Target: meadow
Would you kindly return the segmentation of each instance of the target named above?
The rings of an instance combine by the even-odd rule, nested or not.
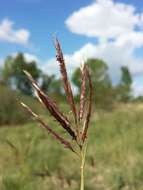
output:
[[[85,170],[85,190],[143,190],[143,140],[142,136],[143,132],[143,104],[124,104],[122,105],[117,105],[114,109],[109,111],[97,110],[93,113],[91,124],[89,131],[88,148]],[[57,190],[78,190],[80,181],[79,166],[78,162],[74,154],[72,154],[69,150],[59,146],[58,142],[54,141],[45,129],[39,127],[37,123],[33,121],[29,121],[27,124],[7,126],[1,126],[0,131],[0,190]],[[43,116],[54,129],[59,130],[52,118],[49,115],[45,114]],[[61,106],[64,110],[68,110],[67,106],[62,103]]]

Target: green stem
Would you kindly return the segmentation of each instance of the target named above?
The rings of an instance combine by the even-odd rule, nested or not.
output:
[[[84,169],[83,160],[81,156],[81,185],[80,190],[84,190]]]
[[[81,169],[80,167],[81,171],[81,181],[80,190],[84,190],[84,171],[85,161],[86,149],[86,145],[85,148],[81,149]]]

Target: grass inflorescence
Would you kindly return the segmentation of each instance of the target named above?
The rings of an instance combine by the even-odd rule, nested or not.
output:
[[[57,38],[55,41],[56,54],[57,62],[59,63],[60,69],[61,74],[65,92],[67,98],[67,102],[70,106],[70,107],[73,117],[74,122],[70,121],[68,117],[65,113],[61,112],[56,102],[51,99],[48,95],[43,92],[39,85],[36,82],[31,75],[31,74],[26,71],[24,71],[31,83],[37,94],[38,98],[42,104],[46,107],[49,112],[59,124],[63,129],[69,136],[69,138],[68,139],[64,137],[59,133],[57,132],[51,127],[38,115],[31,110],[28,106],[23,103],[20,104],[24,107],[24,109],[34,117],[36,121],[40,123],[40,126],[46,128],[51,135],[66,148],[70,150],[77,155],[77,158],[80,158],[81,164],[81,185],[80,190],[84,190],[84,169],[86,152],[87,142],[87,135],[90,122],[92,107],[92,84],[89,70],[86,65],[83,64],[81,67],[81,88],[80,105],[78,110],[77,106],[76,106],[71,86],[68,76],[67,72],[64,58],[60,44]],[[86,87],[88,86],[89,95],[87,99],[86,94]]]

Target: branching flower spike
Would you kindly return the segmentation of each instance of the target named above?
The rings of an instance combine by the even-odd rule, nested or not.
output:
[[[63,54],[61,49],[60,44],[58,40],[59,39],[56,39],[55,44],[55,46],[57,53],[56,57],[58,62],[59,62],[60,66],[60,69],[64,85],[65,92],[67,96],[68,101],[71,107],[73,113],[75,117],[75,121],[77,122],[77,116],[76,107],[74,101],[73,94],[71,88],[71,86],[68,79],[66,68],[64,59]]]
[[[62,112],[60,112],[55,102],[43,92],[34,80],[30,73],[29,73],[26,71],[24,71],[24,72],[27,76],[31,82],[36,91],[40,101],[41,102],[44,104],[51,114],[60,124],[60,126],[61,126],[71,135],[73,139],[77,139],[76,138],[74,131],[71,129],[70,125],[70,123],[67,118],[67,117],[62,114]]]
[[[36,120],[40,123],[41,126],[47,129],[50,134],[52,134],[52,136],[62,144],[66,147],[64,148],[68,148],[74,152],[75,152],[72,147],[70,143],[66,140],[63,138],[48,126],[40,117],[31,110],[28,106],[21,102],[21,104],[25,109],[25,110],[31,114],[35,119]]]
[[[67,73],[64,59],[61,47],[59,42],[57,38],[55,41],[56,55],[57,60],[60,66],[60,69],[64,86],[65,93],[67,97],[67,100],[73,114],[73,118],[75,122],[70,121],[66,115],[60,111],[60,110],[56,102],[54,101],[47,95],[42,91],[40,87],[36,82],[31,75],[31,74],[26,71],[24,71],[24,72],[30,81],[37,94],[38,98],[42,104],[44,104],[47,109],[49,112],[55,119],[63,129],[64,130],[66,131],[70,138],[68,140],[64,138],[58,133],[56,132],[46,124],[40,116],[39,116],[31,110],[28,106],[23,103],[21,103],[21,104],[28,113],[30,113],[37,122],[40,123],[40,126],[47,129],[49,133],[50,134],[59,142],[65,146],[67,148],[78,155],[78,159],[80,156],[81,166],[81,181],[80,190],[84,190],[84,169],[86,152],[87,142],[87,134],[89,127],[92,109],[92,83],[89,70],[88,69],[86,65],[82,65],[81,70],[81,93],[80,98],[79,111],[77,111],[72,90],[71,85],[69,81]],[[86,97],[87,91],[89,91],[88,98]],[[88,86],[88,89],[85,88]],[[85,102],[86,99],[86,104]]]
[[[84,64],[82,64],[80,70],[81,68],[81,80],[82,82],[81,89],[80,104],[79,116],[79,120],[83,119],[84,110],[86,94],[86,76],[87,78],[86,73],[86,68]]]

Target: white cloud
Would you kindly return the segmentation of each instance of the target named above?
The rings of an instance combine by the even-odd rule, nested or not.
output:
[[[129,32],[125,34],[121,35],[117,38],[116,37],[116,42],[119,46],[119,47],[124,45],[129,44],[127,45],[133,48],[138,48],[143,46],[143,31],[138,32],[136,31],[132,31],[130,32]]]
[[[97,44],[89,43],[86,44],[78,50],[70,54],[65,54],[65,59],[69,75],[73,72],[76,67],[80,66],[81,62],[89,58],[96,58],[103,59],[108,64],[109,70],[110,75],[114,83],[118,82],[120,77],[120,69],[122,65],[128,66],[133,78],[133,85],[132,87],[134,95],[136,96],[143,93],[143,89],[139,80],[135,80],[143,74],[143,57],[137,57],[135,53],[136,50],[143,47],[143,24],[143,13],[139,14],[133,6],[120,3],[116,3],[111,0],[97,0],[96,2],[73,13],[65,22],[69,29],[74,33],[97,38],[98,42]],[[42,67],[43,71],[49,74],[55,74],[60,77],[59,66],[55,58],[51,58],[50,60],[46,61]],[[139,30],[136,30],[137,26]]]
[[[1,21],[0,26],[0,41],[3,42],[15,43],[23,45],[27,45],[29,44],[29,40],[30,34],[28,30],[24,29],[22,29],[14,30],[13,25],[14,27],[14,22],[12,22],[12,21],[8,19],[5,19]]]
[[[96,44],[87,44],[71,56],[80,61],[81,57],[85,56],[88,58],[92,57],[104,59],[107,63],[111,71],[116,69],[116,71],[123,65],[127,65],[132,73],[133,75],[137,75],[143,73],[143,65],[142,67],[143,58],[137,58],[134,53],[137,48],[143,47],[143,13],[137,13],[135,7],[131,5],[117,2],[116,3],[112,0],[97,0],[92,4],[82,8],[76,11],[70,15],[65,22],[68,28],[73,32],[78,34],[82,34],[86,36],[95,37],[98,39],[99,43],[95,45]],[[112,75],[119,75],[115,72],[111,72]],[[138,27],[138,31],[137,32],[136,27]]]
[[[65,59],[69,74],[71,75],[75,68],[80,66],[81,62],[88,59],[89,58],[96,58],[103,59],[107,63],[109,68],[109,72],[113,82],[117,82],[119,80],[120,76],[120,70],[121,66],[125,65],[128,66],[133,77],[143,74],[143,58],[141,59],[137,58],[133,55],[133,51],[134,49],[127,45],[129,44],[123,44],[119,46],[118,43],[112,42],[107,42],[107,43],[95,45],[90,43],[86,44],[80,49],[72,54],[68,55],[65,55]],[[53,74],[55,73],[59,75],[58,68],[58,64],[57,64],[55,59],[53,58],[49,60],[43,66],[43,70],[47,72],[47,73],[51,73]]]
[[[33,54],[25,53],[24,52],[24,57],[28,63],[29,62],[34,61],[38,64],[40,62],[37,56]]]
[[[109,72],[113,82],[115,83],[119,81],[120,75],[120,68],[122,65],[126,65],[130,69],[133,79],[133,87],[132,85],[133,94],[136,96],[140,94],[143,94],[143,88],[140,86],[143,86],[138,79],[142,74],[143,76],[143,58],[139,59],[133,56],[133,52],[132,54],[133,49],[128,47],[128,43],[125,45],[124,43],[119,49],[118,43],[112,42],[105,42],[107,43],[95,45],[91,43],[86,44],[80,49],[76,51],[72,54],[65,54],[65,60],[67,68],[67,70],[70,76],[74,70],[76,68],[80,66],[81,62],[89,58],[99,58],[105,60],[108,65],[109,69]],[[53,74],[57,76],[58,77],[60,77],[59,65],[56,61],[56,58],[52,58],[48,60],[40,60],[36,55],[27,53],[24,53],[24,56],[27,61],[35,61],[38,63],[38,67],[44,71],[42,72],[44,72],[50,75]],[[11,55],[16,56],[16,52]],[[0,64],[3,63],[3,59],[2,61],[1,59]]]
[[[41,64],[40,66],[43,71],[44,72],[48,74],[53,74],[57,76],[58,78],[59,74],[58,65],[55,58],[51,58],[51,59],[43,61],[44,64]]]
[[[111,38],[114,38],[119,36],[120,35],[125,34],[134,30],[135,26],[141,25],[140,24],[141,20],[140,15],[135,12],[135,7],[131,6],[132,5],[127,5],[123,3],[115,3],[111,0],[97,0],[97,1],[90,5],[82,8],[70,15],[65,22],[67,26],[70,30],[71,31],[77,34],[85,35],[89,37]]]
[[[126,4],[117,2],[116,3],[112,0],[96,0],[94,3],[86,7],[80,9],[69,16],[65,22],[69,30],[77,34],[84,35],[90,37],[94,37],[98,39],[98,44],[88,43],[82,47],[71,54],[65,54],[65,60],[70,76],[74,69],[80,65],[82,61],[91,58],[101,58],[107,62],[112,80],[115,84],[119,80],[120,74],[120,70],[121,66],[126,65],[130,69],[133,79],[133,85],[132,87],[134,95],[143,94],[143,90],[141,82],[137,78],[143,75],[143,56],[136,56],[135,52],[139,48],[143,48],[143,13],[138,13],[135,7],[131,5]],[[26,60],[34,60],[38,62],[43,71],[49,74],[55,74],[60,77],[59,66],[54,57],[48,60],[40,60],[34,55],[29,54],[25,54]]]
[[[142,86],[141,81],[136,79],[143,75],[143,56],[139,55],[137,57],[136,52],[139,48],[143,48],[143,13],[139,13],[136,8],[132,5],[122,3],[111,0],[96,0],[95,2],[88,6],[81,8],[73,13],[66,19],[65,23],[69,30],[73,33],[90,37],[94,37],[98,40],[98,44],[85,44],[82,48],[71,55],[71,59],[76,59],[80,61],[83,56],[88,58],[92,57],[104,59],[107,63],[109,67],[110,74],[112,78],[113,82],[118,81],[120,74],[120,69],[122,65],[128,66],[133,78],[133,93],[136,95],[143,94],[143,90]],[[76,64],[74,62],[73,66]]]
[[[134,81],[132,85],[132,89],[133,95],[136,96],[134,97],[143,96],[143,85],[135,81]]]

